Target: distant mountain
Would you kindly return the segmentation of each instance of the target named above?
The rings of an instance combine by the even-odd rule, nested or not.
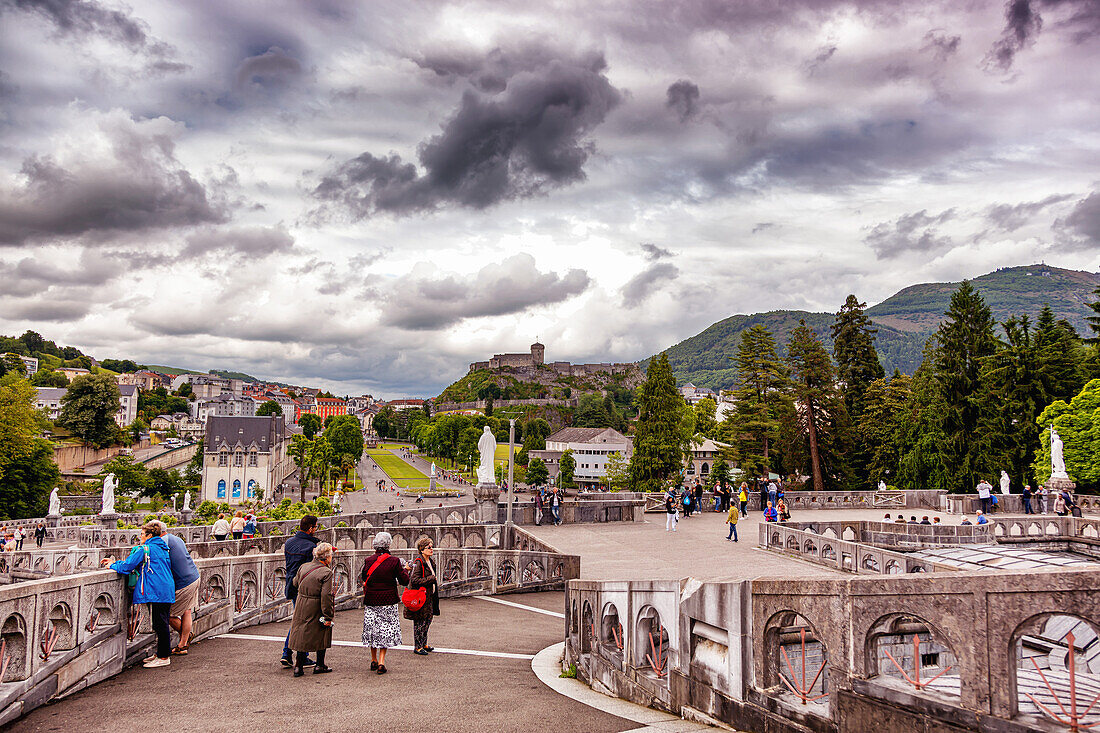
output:
[[[1049,304],[1057,317],[1067,319],[1082,335],[1088,332],[1086,317],[1092,313],[1086,305],[1096,299],[1092,292],[1100,285],[1100,273],[1067,270],[1041,265],[1001,269],[971,280],[972,285],[980,292],[998,322],[1026,314],[1034,324],[1044,304]],[[736,379],[736,369],[730,357],[736,356],[741,332],[757,324],[763,325],[776,336],[781,354],[785,354],[788,335],[802,319],[831,348],[830,328],[835,314],[785,310],[745,315],[736,315],[713,324],[704,331],[665,350],[680,384],[691,382],[697,386],[718,389],[731,387]],[[878,329],[876,347],[888,375],[897,369],[910,375],[919,366],[925,342],[942,320],[952,293],[959,287],[957,283],[929,283],[910,286],[867,310]]]

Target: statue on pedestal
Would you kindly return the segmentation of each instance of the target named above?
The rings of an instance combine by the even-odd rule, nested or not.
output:
[[[437,471],[436,464],[434,462],[431,464],[430,473],[430,477],[434,479],[437,475]]]
[[[1063,453],[1063,442],[1052,423],[1050,429],[1051,438],[1050,442],[1051,454],[1051,479],[1069,479],[1068,475],[1066,471]]]
[[[1001,493],[1004,495],[1010,494],[1010,486],[1011,480],[1009,476],[1005,470],[1001,470],[1001,476],[999,481]]]
[[[59,515],[62,513],[60,500],[57,487],[55,487],[50,494],[49,502],[48,515],[54,516]]]
[[[190,507],[191,499],[191,495],[189,490],[187,490],[184,495],[182,511],[191,511],[191,505]]]
[[[102,505],[99,515],[115,515],[115,490],[118,485],[118,481],[114,473],[109,473],[104,480],[103,484]]]
[[[486,425],[478,442],[478,447],[480,456],[480,460],[477,472],[477,476],[479,484],[484,484],[495,485],[495,475],[494,464],[497,442],[488,425]]]

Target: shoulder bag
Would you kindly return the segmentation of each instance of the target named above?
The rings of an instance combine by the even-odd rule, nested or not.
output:
[[[403,605],[410,611],[415,612],[420,610],[426,604],[427,598],[427,593],[425,587],[413,588],[409,587],[402,593],[401,600]],[[423,560],[419,560],[420,564],[421,578],[426,577],[426,571],[424,565]]]

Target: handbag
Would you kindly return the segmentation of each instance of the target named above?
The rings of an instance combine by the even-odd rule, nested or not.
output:
[[[427,600],[427,592],[424,587],[414,588],[409,587],[402,593],[401,600],[402,604],[410,611],[415,612],[423,608]],[[421,578],[425,577],[425,568],[421,560]]]

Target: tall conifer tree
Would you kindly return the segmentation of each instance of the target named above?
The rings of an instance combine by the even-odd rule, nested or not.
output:
[[[795,403],[799,429],[807,443],[809,468],[814,490],[825,490],[828,484],[846,484],[848,471],[843,457],[844,451],[836,448],[846,443],[850,427],[843,400],[836,387],[835,371],[828,353],[812,330],[807,327],[803,320],[792,332],[788,348],[788,359],[791,369],[791,392]]]
[[[638,391],[639,416],[634,441],[634,453],[630,462],[631,480],[636,491],[660,491],[664,481],[678,476],[683,466],[685,439],[683,431],[683,420],[688,408],[678,391],[666,354],[662,353],[660,357],[650,360],[646,379]]]
[[[785,405],[789,407],[787,370],[777,353],[774,337],[764,326],[757,324],[742,332],[736,359],[738,379],[734,395],[736,408],[733,428],[736,432],[733,441],[738,445],[741,463],[740,468],[749,476],[765,475],[772,467],[771,444],[778,435],[780,424],[779,415],[790,411],[783,409]]]
[[[841,385],[845,406],[852,424],[857,426],[865,409],[865,393],[873,381],[884,378],[885,374],[874,344],[876,330],[864,310],[866,306],[851,294],[835,317],[831,330],[834,347],[833,352],[837,365],[837,379]],[[853,435],[853,447],[849,462],[862,485],[870,482],[870,465],[873,449],[858,432]]]

